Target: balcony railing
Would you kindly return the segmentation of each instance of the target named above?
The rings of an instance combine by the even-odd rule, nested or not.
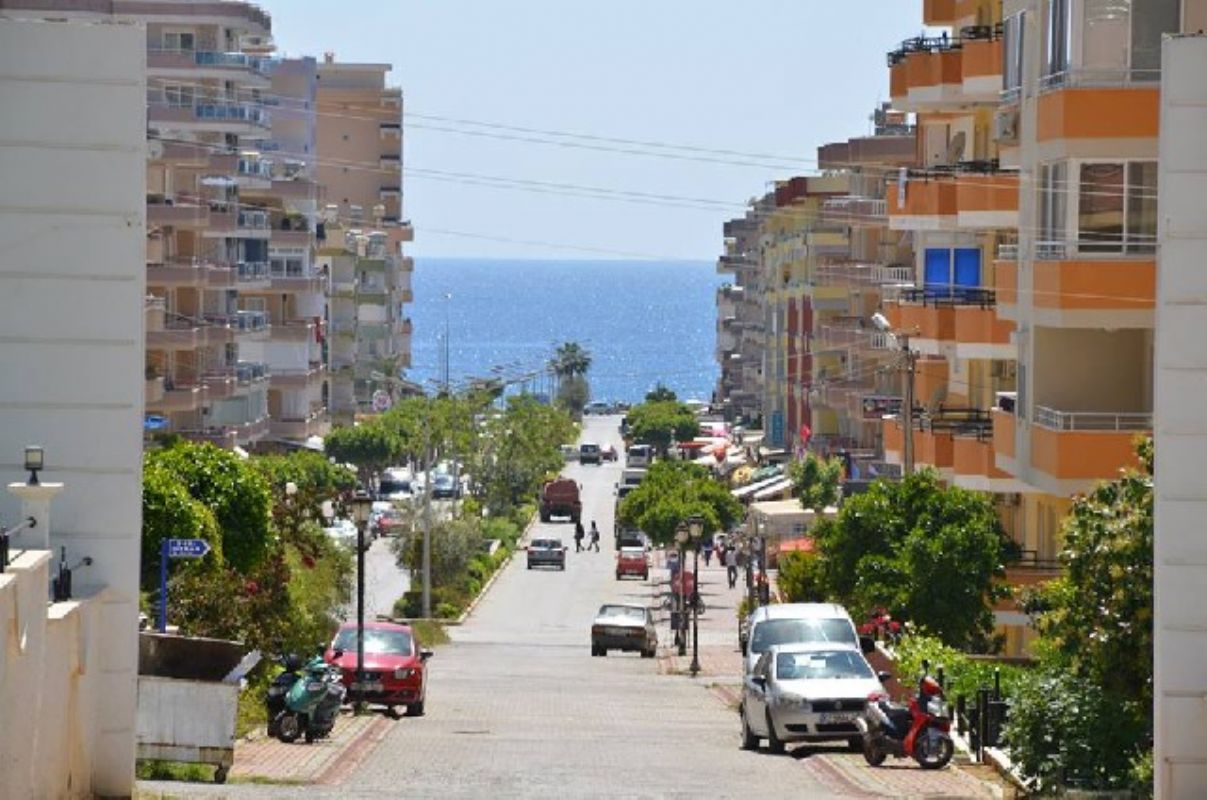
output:
[[[273,161],[243,157],[238,159],[237,166],[237,171],[240,175],[265,179],[271,179],[273,171]]]
[[[194,56],[194,63],[200,66],[212,66],[245,68],[261,74],[265,72],[271,60],[260,57],[242,53],[209,51],[195,51]]]
[[[978,306],[982,308],[990,308],[996,305],[995,291],[980,288],[957,286],[931,286],[919,288],[904,289],[900,294],[900,299],[905,302],[937,307],[958,306]]]
[[[997,247],[997,260],[1006,261],[1017,261],[1019,253],[1019,245],[1016,243],[1000,243]]]
[[[251,362],[239,361],[234,370],[237,381],[242,385],[253,383],[251,382],[262,380],[269,376],[269,368],[267,364],[260,362]]]
[[[234,318],[237,328],[240,332],[252,332],[265,330],[268,326],[269,322],[268,313],[261,311],[239,310]]]
[[[1151,412],[1110,412],[1060,411],[1044,406],[1035,406],[1034,424],[1058,431],[1104,431],[1125,432],[1130,431],[1141,432],[1151,430],[1153,426],[1153,418]]]
[[[239,262],[236,266],[237,277],[239,281],[245,281],[249,282],[260,281],[267,279],[269,275],[269,264],[266,262]]]
[[[1040,81],[1040,92],[1052,91],[1069,87],[1075,88],[1108,87],[1139,85],[1150,87],[1159,83],[1161,78],[1160,68],[1150,69],[1095,69],[1078,67],[1043,76]]]
[[[267,125],[267,116],[260,104],[236,103],[199,103],[194,106],[194,114],[198,119],[207,120],[225,120],[262,125]]]
[[[267,211],[239,209],[237,219],[238,228],[242,228],[260,230],[268,229],[269,225],[269,217]]]
[[[1062,260],[1083,257],[1138,256],[1153,255],[1156,251],[1156,234],[1135,234],[1125,235],[1121,233],[1091,238],[1057,240],[1052,238],[1036,241],[1036,258],[1040,260]]]
[[[992,438],[993,423],[990,413],[981,409],[963,408],[940,408],[936,413],[923,413],[919,420],[919,430],[961,436],[971,436],[983,441]]]

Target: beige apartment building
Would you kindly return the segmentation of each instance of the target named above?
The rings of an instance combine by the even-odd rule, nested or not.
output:
[[[373,412],[375,395],[380,408],[394,385],[373,376],[395,378],[411,364],[411,324],[404,307],[413,301],[411,282],[414,261],[404,253],[403,244],[413,239],[413,228],[402,216],[402,91],[387,84],[388,64],[337,62],[329,52],[318,66],[317,176],[325,191],[324,219],[326,238],[321,250],[330,281],[328,357],[331,377],[331,411],[337,421],[350,422],[357,413]]]

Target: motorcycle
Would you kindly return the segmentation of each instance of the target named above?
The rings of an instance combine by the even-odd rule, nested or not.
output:
[[[276,738],[285,743],[292,743],[302,736],[308,744],[330,734],[344,700],[346,690],[342,684],[340,670],[318,656],[305,665],[285,693],[281,710],[270,718],[270,731],[275,731]],[[283,687],[286,679],[281,678]]]
[[[278,659],[284,670],[274,678],[267,688],[265,696],[266,717],[268,721],[268,735],[274,738],[278,736],[279,727],[278,722],[281,713],[285,710],[287,694],[300,677],[299,673],[304,663],[296,654],[288,654]]]
[[[899,758],[913,758],[921,768],[930,770],[944,768],[950,761],[955,750],[950,734],[951,719],[940,684],[927,673],[919,681],[917,694],[910,699],[908,706],[891,703],[886,695],[879,693],[869,697],[865,715],[857,721],[862,731],[863,754],[868,764],[875,767],[881,765],[889,755]]]

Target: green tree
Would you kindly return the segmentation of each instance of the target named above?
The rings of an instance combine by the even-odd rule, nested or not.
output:
[[[820,560],[816,553],[796,551],[784,553],[779,556],[778,576],[776,581],[780,594],[785,602],[823,602],[827,599],[819,572]]]
[[[840,496],[840,487],[843,465],[841,460],[837,458],[823,459],[812,453],[808,453],[804,460],[791,462],[787,473],[793,484],[793,493],[799,497],[803,508],[820,512],[826,508],[836,506]]]
[[[397,438],[386,425],[379,419],[349,427],[337,427],[326,436],[324,442],[325,453],[338,462],[352,464],[357,467],[359,480],[365,487],[371,487],[375,479],[399,454],[400,444]]]
[[[154,459],[149,459],[143,474],[142,511],[141,583],[144,590],[151,591],[158,587],[162,540],[170,538],[191,538],[202,539],[210,543],[212,549],[206,560],[219,564],[223,562],[221,534],[213,513],[206,505],[193,498],[182,480],[172,471],[160,465]],[[168,564],[171,570],[184,566],[185,562],[178,561]]]
[[[985,495],[955,487],[945,489],[934,472],[925,469],[898,482],[875,481],[868,491],[845,500],[836,520],[823,520],[812,529],[820,559],[818,571],[826,594],[848,606],[857,617],[884,606],[898,619],[911,620],[956,648],[991,649],[992,615],[991,604],[1003,592],[994,580],[1003,573],[1002,563],[1007,553],[1006,542],[990,500]]]
[[[576,434],[574,422],[565,411],[541,403],[531,396],[523,395],[509,398],[504,412],[487,420],[482,437],[482,445],[471,458],[470,471],[474,478],[472,490],[475,497],[491,515],[506,515],[517,506],[534,498],[543,480],[559,471],[563,465],[560,446],[573,440]]]
[[[485,542],[481,520],[475,517],[443,521],[433,527],[430,538],[431,550],[431,573],[432,587],[447,587],[464,578],[470,561],[483,550]],[[402,535],[393,541],[393,550],[398,566],[409,570],[412,575],[414,588],[421,588],[422,574],[422,532],[415,532]]]
[[[673,461],[660,461],[653,464],[639,485],[622,500],[619,510],[620,521],[643,531],[656,543],[665,545],[673,542],[677,526],[690,517],[698,515],[705,520],[705,535],[732,529],[743,517],[744,509],[727,488],[713,479],[706,468],[692,463]]]
[[[581,417],[584,409],[590,398],[589,386],[585,378],[575,375],[567,377],[560,381],[557,392],[557,404],[575,417]]]
[[[645,395],[644,402],[676,402],[678,398],[675,392],[660,382],[653,389]]]
[[[321,505],[324,501],[345,499],[356,488],[356,474],[345,466],[333,463],[321,453],[310,450],[299,450],[287,454],[255,456],[250,461],[251,465],[264,476],[272,493],[274,515],[292,510],[299,518],[321,519]],[[286,492],[286,486],[292,482],[296,487],[296,493],[290,497]]]
[[[555,354],[549,365],[559,379],[575,376],[585,376],[589,370],[592,362],[591,353],[577,343],[568,341],[556,348]]]
[[[241,573],[250,572],[263,558],[270,548],[270,509],[271,497],[268,484],[261,473],[239,456],[206,443],[200,444],[181,441],[169,448],[148,453],[145,459],[146,469],[161,470],[175,476],[193,499],[207,507],[212,514],[221,533],[224,560]]]
[[[697,417],[687,405],[674,401],[655,401],[638,404],[631,409],[627,415],[631,434],[634,440],[652,445],[664,456],[672,441],[689,441],[699,434],[699,422]]]

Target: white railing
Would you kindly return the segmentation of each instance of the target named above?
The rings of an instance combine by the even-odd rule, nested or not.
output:
[[[997,247],[997,259],[1004,261],[1017,261],[1019,252],[1019,245],[1016,243],[1000,243]]]
[[[1067,87],[1103,87],[1141,85],[1148,86],[1159,83],[1161,78],[1161,69],[1139,69],[1121,68],[1103,69],[1074,67],[1060,72],[1042,76],[1040,83],[1041,92],[1051,91]]]
[[[1035,406],[1034,423],[1053,430],[1064,431],[1113,431],[1118,432],[1151,430],[1153,425],[1151,412],[1071,412],[1061,411],[1042,406]]]

